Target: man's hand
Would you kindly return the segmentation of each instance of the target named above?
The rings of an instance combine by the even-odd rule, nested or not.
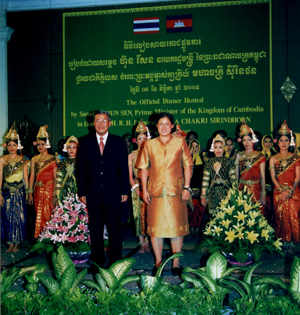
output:
[[[121,195],[121,202],[126,202],[128,198],[128,196],[126,195]]]
[[[78,199],[83,203],[86,204],[86,196],[83,196]]]

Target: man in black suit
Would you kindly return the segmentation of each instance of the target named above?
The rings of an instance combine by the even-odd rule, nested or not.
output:
[[[121,217],[121,202],[125,202],[128,197],[128,185],[129,181],[127,149],[125,140],[118,136],[110,134],[108,130],[112,122],[108,112],[101,110],[95,114],[94,119],[95,134],[86,138],[81,141],[78,157],[78,194],[81,201],[87,205],[89,217],[89,225],[91,241],[91,260],[96,263],[101,267],[107,267],[116,261],[122,258]],[[104,251],[103,232],[105,221],[109,235],[109,260],[107,265]]]

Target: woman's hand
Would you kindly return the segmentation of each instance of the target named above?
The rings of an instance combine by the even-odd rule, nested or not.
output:
[[[188,190],[184,189],[182,193],[182,199],[183,201],[187,201],[190,197],[190,192]]]
[[[202,198],[201,201],[202,206],[206,207],[207,206],[207,202],[206,198]]]
[[[53,194],[52,202],[52,206],[55,207],[56,207],[56,198]]]
[[[285,202],[289,197],[290,199],[291,195],[288,191],[283,191],[280,198],[280,201]]]
[[[1,193],[0,196],[0,206],[3,207],[4,205],[4,199]]]
[[[135,191],[141,198],[141,192],[138,186],[135,190]]]
[[[33,198],[32,193],[29,193],[28,198],[28,203],[29,205],[33,205]]]
[[[143,192],[143,199],[146,204],[150,204],[151,202],[151,198],[147,190]]]
[[[264,194],[262,194],[260,198],[260,201],[263,206],[266,205],[266,195]]]

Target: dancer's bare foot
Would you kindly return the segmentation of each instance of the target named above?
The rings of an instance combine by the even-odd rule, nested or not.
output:
[[[18,245],[20,244],[15,244],[14,248],[13,248],[12,252],[18,252],[19,250]]]
[[[13,244],[9,244],[9,248],[5,251],[8,252],[12,252],[14,247],[14,245]]]
[[[145,241],[144,245],[145,249],[145,252],[150,252],[151,251],[149,245],[149,241]]]
[[[141,253],[150,252],[149,243],[147,240],[142,240],[141,242],[140,240],[140,244],[141,250],[140,248],[139,253]]]

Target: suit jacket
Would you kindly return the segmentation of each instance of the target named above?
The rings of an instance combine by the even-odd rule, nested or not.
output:
[[[127,149],[125,140],[118,136],[109,133],[102,156],[101,155],[96,135],[96,132],[95,134],[84,139],[80,142],[80,146],[78,154],[78,193],[79,197],[86,196],[87,200],[87,206],[99,205],[102,201],[107,205],[116,205],[120,203],[121,199],[121,195],[129,195],[129,181],[128,162]]]

